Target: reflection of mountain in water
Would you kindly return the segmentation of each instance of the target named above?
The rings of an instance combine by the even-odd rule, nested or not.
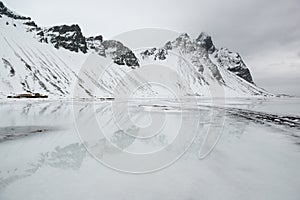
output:
[[[33,163],[28,163],[28,164],[23,171],[16,169],[9,171],[2,171],[0,179],[0,189],[20,179],[25,178],[34,174],[41,168],[47,166],[55,168],[64,169],[77,170],[80,168],[84,158],[86,157],[86,151],[82,144],[74,143],[63,147],[57,146],[54,151],[45,153],[41,153],[37,161]]]
[[[5,116],[0,123],[0,135],[11,135],[8,139],[22,141],[14,144],[23,146],[22,142],[29,143],[38,135],[47,136],[48,139],[60,134],[74,135],[77,138],[75,142],[71,140],[67,143],[59,143],[62,141],[56,140],[58,144],[54,147],[49,148],[44,152],[39,154],[37,158],[30,162],[21,164],[15,163],[8,170],[0,166],[0,189],[16,181],[32,175],[38,171],[43,167],[48,167],[66,170],[79,170],[84,160],[88,155],[86,149],[78,139],[72,123],[74,114],[77,123],[83,124],[87,134],[91,134],[95,133],[95,138],[92,138],[84,143],[98,158],[107,155],[116,155],[130,147],[135,143],[139,142],[143,145],[151,147],[162,147],[169,143],[169,138],[164,135],[158,135],[147,140],[138,140],[134,137],[141,135],[141,129],[133,123],[128,121],[128,116],[124,115],[125,111],[131,110],[130,118],[138,121],[152,112],[170,117],[176,117],[180,116],[180,109],[184,111],[190,115],[200,117],[200,121],[199,128],[192,146],[189,150],[189,154],[195,155],[199,155],[199,149],[202,149],[200,153],[204,155],[210,151],[221,135],[220,134],[226,135],[226,140],[234,140],[239,139],[249,124],[258,121],[274,126],[279,125],[292,128],[291,122],[298,126],[299,122],[299,118],[286,116],[272,115],[266,113],[250,111],[257,105],[248,102],[244,104],[232,104],[229,106],[238,108],[229,108],[211,107],[199,104],[197,107],[192,107],[188,102],[179,109],[175,103],[163,101],[157,102],[133,102],[128,108],[121,106],[122,109],[113,109],[111,102],[76,102],[41,101],[27,102],[9,102],[0,104],[0,115]],[[103,132],[101,135],[95,129],[95,125],[100,126]],[[30,140],[21,140],[26,136],[32,136]],[[6,144],[6,137],[0,145]],[[167,149],[171,151],[176,151],[176,149]],[[114,118],[112,112],[114,112]]]

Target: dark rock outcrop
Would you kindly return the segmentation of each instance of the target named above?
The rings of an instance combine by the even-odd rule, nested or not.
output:
[[[168,51],[177,49],[182,54],[190,54],[192,58],[192,62],[198,69],[198,71],[202,73],[204,70],[203,64],[200,62],[206,62],[209,60],[209,56],[211,55],[215,56],[217,62],[229,71],[235,74],[250,83],[254,84],[250,71],[245,64],[239,54],[231,52],[229,50],[221,48],[222,49],[217,49],[214,45],[211,36],[203,32],[194,40],[186,33],[180,35],[174,40],[166,43],[163,48],[156,48],[148,49],[140,53],[140,54],[143,59],[147,57],[153,57],[154,60],[158,59],[165,60],[168,54]],[[210,64],[206,63],[206,65],[210,66],[210,70],[211,70],[216,79],[221,81],[221,75],[218,69],[211,62]],[[200,61],[203,57],[204,61]]]
[[[133,68],[139,65],[138,60],[132,51],[121,43],[121,42],[113,40],[103,40],[102,35],[94,36],[86,38],[82,33],[80,27],[77,25],[70,25],[72,26],[65,25],[60,26],[56,26],[46,29],[42,30],[37,33],[40,39],[40,42],[52,43],[55,48],[64,48],[76,52],[88,53],[89,51],[93,51],[97,53],[102,56],[110,56],[116,64],[121,65],[126,65]],[[33,26],[34,24],[30,23],[29,25]]]
[[[46,29],[41,32],[38,33],[41,37],[40,41],[46,41],[46,38],[50,38],[50,41],[47,41],[53,44],[55,48],[59,48],[62,47],[71,51],[78,52],[80,51],[84,53],[87,53],[87,48],[86,39],[83,35],[80,28],[77,24],[73,24],[75,25],[68,25],[56,26]]]
[[[104,56],[105,56],[105,53],[103,45],[102,46],[103,39],[102,35],[101,35],[94,37],[94,36],[86,38],[87,46],[89,50],[92,50],[98,53],[99,55]]]
[[[252,76],[249,69],[248,68],[241,57],[238,53],[234,53],[225,48],[219,48],[221,49],[216,50],[214,54],[215,57],[220,64],[228,70],[232,72],[243,79],[249,82],[250,83],[255,84],[253,80]]]
[[[102,42],[103,47],[105,52],[105,56],[111,56],[115,63],[119,65],[126,65],[131,67],[134,68],[139,66],[138,60],[135,55],[128,47],[124,46],[121,42],[113,40],[107,40]]]
[[[34,27],[35,28],[39,28],[37,24],[33,21],[29,21],[22,23],[28,26]]]
[[[14,19],[25,20],[31,20],[31,18],[29,17],[27,17],[19,15],[16,14],[7,8],[3,3],[3,2],[0,1],[0,14],[5,15],[9,17]]]
[[[198,36],[198,39],[197,37],[196,42],[200,44],[204,49],[210,53],[214,52],[216,48],[215,47],[212,41],[211,35],[210,37],[208,34],[207,34],[203,32]]]
[[[106,57],[108,56],[112,58],[113,62],[119,65],[126,65],[132,68],[139,67],[139,62],[136,56],[128,47],[124,46],[121,42],[113,40],[103,40],[102,35],[87,37],[84,36],[78,24],[70,25],[66,25],[56,26],[44,29],[40,28],[31,18],[19,15],[10,10],[0,1],[0,17],[7,16],[16,20],[25,20],[21,22],[27,27],[27,31],[35,32],[40,42],[51,43],[56,49],[63,48],[75,52],[83,52],[81,53],[95,52],[100,55]],[[220,63],[220,65],[250,83],[254,84],[251,74],[244,62],[239,54],[230,52],[226,49],[217,49],[214,45],[211,36],[203,32],[194,40],[186,33],[179,35],[175,40],[167,42],[162,48],[154,48],[141,52],[142,58],[152,56],[154,60],[158,59],[163,60],[167,59],[168,51],[178,49],[180,54],[190,54],[192,57],[192,63],[199,68],[200,73],[204,71],[203,65],[199,60],[203,58],[208,60],[210,56],[215,56],[215,60]],[[6,25],[10,25],[10,22],[6,22]],[[217,69],[211,71],[214,71],[218,74]],[[15,27],[18,26],[12,22]],[[213,66],[212,62],[209,66]]]
[[[142,57],[143,58],[151,56],[154,56],[154,60],[160,59],[158,60],[164,60],[166,59],[168,54],[168,50],[166,48],[162,48],[156,49],[158,48],[151,48],[153,49],[148,49],[140,53],[140,54]]]

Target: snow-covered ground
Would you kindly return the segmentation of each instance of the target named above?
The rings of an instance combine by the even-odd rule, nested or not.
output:
[[[275,98],[261,99],[257,98],[216,100],[213,104],[209,99],[186,99],[180,103],[166,100],[133,100],[129,102],[101,101],[96,102],[82,101],[18,100],[14,101],[3,101],[0,105],[0,114],[2,118],[0,122],[0,199],[74,199],[231,199],[300,199],[299,187],[300,183],[299,169],[300,161],[300,100],[288,98],[282,99]],[[142,158],[131,157],[125,154],[144,156]],[[165,150],[164,154],[154,154]],[[102,134],[94,130],[102,130]]]

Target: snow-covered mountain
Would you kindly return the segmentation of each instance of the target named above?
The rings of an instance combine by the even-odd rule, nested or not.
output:
[[[144,64],[158,64],[172,66],[183,79],[189,84],[184,87],[189,87],[194,92],[185,94],[205,96],[210,95],[212,86],[222,88],[227,96],[244,96],[261,95],[266,96],[271,95],[255,85],[249,70],[238,53],[231,52],[224,48],[219,49],[215,47],[210,36],[202,32],[196,40],[191,38],[186,34],[182,34],[172,41],[167,42],[163,47],[134,52],[120,42],[113,40],[104,40],[102,36],[85,37],[78,25],[66,25],[44,28],[40,27],[29,17],[22,16],[12,11],[1,2],[0,4],[0,97],[5,98],[10,95],[29,93],[41,93],[53,98],[59,98],[72,97],[75,86],[77,82],[76,90],[80,90],[81,97],[95,96],[100,97],[113,97],[116,87],[129,92],[133,85],[137,86],[144,81],[147,81],[147,77],[140,76],[134,71],[143,69]],[[97,62],[112,63],[99,80],[94,70],[80,72],[81,68],[91,54],[99,57]],[[146,96],[161,95],[154,87],[149,86],[141,92]],[[120,84],[124,76],[130,74],[130,79]],[[176,87],[181,87],[177,81],[169,80]],[[188,61],[189,65],[183,64],[182,59]]]
[[[185,77],[185,79],[196,95],[203,96],[210,96],[213,88],[221,88],[224,90],[225,96],[229,97],[246,96],[257,95],[268,96],[270,94],[255,85],[249,70],[243,61],[239,54],[230,52],[229,50],[223,48],[217,49],[214,45],[210,36],[205,33],[201,33],[196,39],[192,39],[188,34],[182,34],[174,40],[166,43],[163,47],[148,49],[140,53],[140,63],[146,64],[150,62],[159,63],[163,65],[167,65],[176,66],[177,70],[182,77]]]

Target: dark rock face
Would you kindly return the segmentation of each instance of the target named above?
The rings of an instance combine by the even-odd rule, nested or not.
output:
[[[37,35],[40,42],[51,43],[56,49],[63,48],[75,52],[80,52],[84,53],[91,52],[95,52],[102,56],[110,56],[115,63],[119,65],[126,65],[132,68],[139,67],[139,62],[134,53],[120,42],[113,40],[103,40],[103,37],[100,35],[86,38],[82,33],[81,28],[77,25],[66,25],[56,26],[45,29],[40,28],[30,17],[21,16],[11,11],[0,1],[0,17],[7,16],[16,20],[24,20],[23,24],[27,26],[27,31],[35,32]],[[154,60],[167,60],[168,52],[174,49],[179,49],[181,54],[192,54],[192,61],[194,65],[198,67],[200,72],[203,72],[204,68],[199,60],[203,58],[208,59],[210,55],[214,55],[217,62],[228,70],[252,84],[254,84],[250,71],[245,64],[239,54],[233,53],[225,49],[217,49],[214,45],[211,36],[202,32],[195,40],[190,38],[188,34],[182,34],[173,41],[169,41],[161,48],[152,48],[140,53],[143,58],[152,56]],[[11,23],[6,22],[6,26]],[[13,23],[14,26],[17,26]]]
[[[181,53],[187,54],[195,52],[201,52],[204,50],[186,33],[179,35],[174,41],[166,43],[164,48],[168,50],[169,49],[176,49],[176,48],[180,49]]]
[[[207,62],[206,64],[210,69],[217,80],[222,81],[222,77],[217,67],[212,63],[208,64],[209,56],[211,55],[215,56],[217,62],[229,71],[235,74],[250,83],[254,84],[250,71],[245,64],[239,54],[231,52],[225,48],[217,49],[213,44],[211,36],[205,33],[201,33],[197,39],[193,40],[187,33],[179,35],[174,41],[170,41],[165,44],[163,48],[156,48],[148,49],[140,53],[143,60],[147,57],[153,57],[154,60],[158,59],[165,60],[168,54],[168,51],[177,49],[183,54],[187,54],[191,55],[193,65],[197,67],[199,72],[202,73],[205,67],[203,66],[202,62]]]
[[[108,40],[104,41],[102,35],[94,36],[88,38],[84,37],[79,26],[75,25],[67,26],[66,24],[61,26],[56,26],[43,30],[42,30],[37,33],[40,38],[40,42],[52,43],[56,49],[61,47],[70,50],[70,51],[86,53],[89,51],[93,51],[97,53],[102,56],[110,56],[116,64],[121,65],[126,65],[133,68],[139,65],[138,60],[134,54],[130,49],[126,47],[120,42],[112,40]],[[35,26],[31,22],[29,25]]]
[[[151,48],[153,49],[148,49],[140,53],[140,54],[144,60],[145,57],[154,56],[154,60],[158,60],[157,59],[161,60],[165,60],[168,57],[166,57],[168,54],[168,50],[166,48],[162,48],[156,49],[158,48]]]
[[[202,32],[198,37],[196,40],[204,49],[210,53],[214,52],[216,48],[215,47],[212,41],[212,40],[211,36],[207,35],[206,33]]]
[[[83,35],[79,26],[77,25],[73,25],[69,26],[67,25],[64,25],[60,26],[55,26],[38,33],[39,37],[40,35],[41,37],[40,41],[49,42],[55,45],[53,46],[58,49],[58,48],[62,47],[71,51],[78,52],[80,51],[84,53],[87,53],[87,48],[86,39]],[[47,38],[50,38],[50,41],[47,41]]]
[[[4,10],[2,9],[6,8],[3,3],[4,2],[0,1],[0,10]]]
[[[27,21],[23,23],[23,24],[27,26],[27,31],[31,32],[36,31],[41,31],[42,29],[33,21]]]
[[[68,25],[56,26],[40,31],[36,34],[40,37],[40,42],[52,43],[56,49],[61,47],[70,50],[70,51],[86,53],[89,51],[93,51],[97,53],[102,56],[110,56],[116,64],[121,65],[125,65],[129,66],[133,68],[139,65],[138,60],[134,54],[130,49],[126,47],[120,42],[112,40],[108,40],[104,41],[102,35],[94,36],[88,38],[84,37],[79,26],[75,25],[67,26]],[[34,26],[34,24],[30,22],[26,25]]]
[[[140,54],[144,60],[145,57],[153,56],[154,60],[158,59],[160,60],[164,60],[167,58],[168,52],[169,51],[177,49],[183,54],[195,54],[195,52],[200,53],[202,56],[202,52],[205,52],[204,48],[202,47],[196,42],[192,39],[190,37],[187,33],[186,33],[179,35],[174,41],[169,41],[161,48],[156,48],[148,49],[140,53]]]
[[[138,67],[139,65],[138,60],[133,52],[129,48],[125,47],[122,43],[117,41],[111,40],[104,41],[102,35],[95,36],[86,38],[82,33],[81,29],[78,24],[70,25],[66,25],[56,26],[44,29],[40,27],[33,21],[31,21],[31,18],[18,15],[11,11],[0,1],[0,18],[4,15],[16,20],[24,20],[23,24],[26,26],[27,31],[31,32],[35,32],[39,41],[45,43],[51,43],[56,49],[63,48],[75,52],[87,53],[92,50],[102,56],[110,56],[116,64],[121,65],[126,65],[132,68]],[[6,26],[10,24],[9,22],[6,22]],[[16,26],[15,24],[12,25]]]
[[[166,49],[162,48],[163,49],[159,49],[157,53],[158,54],[156,54],[154,59],[159,58],[157,59],[164,60],[166,59],[166,56],[168,53]]]
[[[9,10],[3,3],[3,2],[0,1],[0,14],[2,14],[14,19],[25,20],[31,20],[31,18],[30,17],[26,17],[18,15]]]
[[[191,47],[192,41],[190,37],[187,33],[185,33],[178,36],[175,40],[170,43],[169,43],[171,47],[171,49],[174,48],[180,48],[186,50],[187,50],[190,45]],[[186,51],[185,51],[186,53],[188,52]]]
[[[94,40],[99,40],[97,41],[103,42],[103,36],[101,35],[99,35],[94,37],[93,36]]]
[[[9,76],[13,77],[14,75],[15,77],[15,70],[12,65],[9,61],[3,58],[2,59],[3,63],[5,68],[8,70],[9,70]]]
[[[171,41],[169,41],[165,44],[164,48],[167,50],[172,50],[172,45]]]
[[[119,65],[126,65],[131,67],[134,68],[139,66],[138,60],[135,55],[128,47],[124,46],[121,42],[113,40],[107,40],[102,42],[103,47],[105,52],[105,56],[111,56],[114,62]]]
[[[102,44],[103,40],[103,37],[101,35],[94,37],[90,37],[86,38],[87,45],[88,49],[93,50],[99,54],[99,55],[104,56],[105,56],[105,52]]]
[[[132,67],[139,66],[138,60],[134,54],[130,49],[126,47],[120,42],[112,40],[108,40],[104,41],[102,35],[94,36],[88,38],[84,37],[79,26],[75,25],[67,26],[68,25],[57,26],[46,29],[39,32],[38,33],[41,42],[49,42],[53,44],[56,49],[61,47],[70,50],[70,51],[86,53],[89,51],[93,51],[97,53],[102,56],[110,56],[116,64],[121,65],[126,65]]]
[[[250,83],[255,84],[254,82],[251,74],[250,71],[246,65],[243,61],[241,57],[238,53],[234,53],[225,48],[222,48],[218,50],[217,49],[214,55],[218,62],[224,67],[228,70],[232,72],[243,79],[249,82]]]
[[[254,81],[253,80],[249,69],[246,69],[239,66],[239,67],[234,68],[230,69],[230,67],[228,70],[235,73],[237,75],[247,81],[253,84],[254,84]]]
[[[97,45],[97,42],[102,43],[103,42],[103,38],[102,35],[98,35],[100,36],[95,36],[94,38],[94,36],[86,38],[86,40],[89,44],[90,42],[90,46],[95,45],[93,46]]]
[[[142,57],[145,58],[143,57],[154,55],[154,54],[157,49],[155,48],[151,48],[153,49],[148,49],[142,52],[141,53]]]
[[[23,23],[28,26],[34,27],[35,28],[39,28],[35,22],[33,21],[30,21]]]

